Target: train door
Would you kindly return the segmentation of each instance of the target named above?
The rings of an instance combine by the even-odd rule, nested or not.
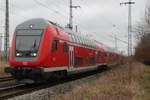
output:
[[[72,69],[74,65],[74,47],[73,46],[69,46],[69,69]]]
[[[52,50],[51,53],[52,51],[51,58],[52,56],[51,60],[52,58],[51,62],[51,66],[56,67],[60,67],[69,65],[68,64],[68,46],[66,42],[59,40],[53,40],[52,46]]]

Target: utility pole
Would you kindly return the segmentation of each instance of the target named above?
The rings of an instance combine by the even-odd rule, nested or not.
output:
[[[2,39],[3,37],[1,32],[0,35],[0,52],[1,54],[2,46]]]
[[[9,0],[6,0],[6,6],[5,19],[5,37],[4,46],[5,58],[6,62],[8,59],[8,55],[9,41]]]
[[[70,15],[69,13],[70,17],[69,15],[69,28],[72,29],[73,29],[73,8],[79,8],[81,6],[73,6],[72,1],[73,0],[70,0],[70,4],[69,11]]]
[[[131,1],[133,0],[129,0],[129,2],[124,2],[119,4],[122,5],[123,4],[128,5],[128,56],[132,55],[132,4],[134,4],[136,3]]]

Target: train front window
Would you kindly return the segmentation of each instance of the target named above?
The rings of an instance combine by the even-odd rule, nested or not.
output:
[[[31,53],[37,53],[40,43],[42,34],[44,32],[41,30],[18,30],[16,33],[16,53],[21,53],[19,52],[24,53],[28,53],[27,55],[25,54],[25,56],[32,56],[32,54],[28,54]]]

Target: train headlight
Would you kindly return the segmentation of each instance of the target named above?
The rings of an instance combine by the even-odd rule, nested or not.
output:
[[[36,57],[37,55],[37,53],[31,53],[31,56]]]
[[[17,58],[18,57],[22,56],[22,53],[16,53]]]

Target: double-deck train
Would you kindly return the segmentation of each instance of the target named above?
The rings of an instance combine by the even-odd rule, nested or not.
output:
[[[100,68],[103,66],[106,66],[109,60],[113,60],[117,59],[118,55],[118,54],[110,50],[104,45],[101,43],[95,41],[84,36],[74,32],[68,29],[63,28],[56,24],[50,21],[43,19],[39,18],[37,19],[33,19],[26,21],[22,23],[16,27],[11,46],[10,53],[9,62],[10,60],[10,67],[5,68],[5,72],[10,74],[15,77],[18,81],[29,84],[36,83],[38,83],[42,81],[45,81],[52,78],[61,78],[66,76],[66,75],[83,72]]]

